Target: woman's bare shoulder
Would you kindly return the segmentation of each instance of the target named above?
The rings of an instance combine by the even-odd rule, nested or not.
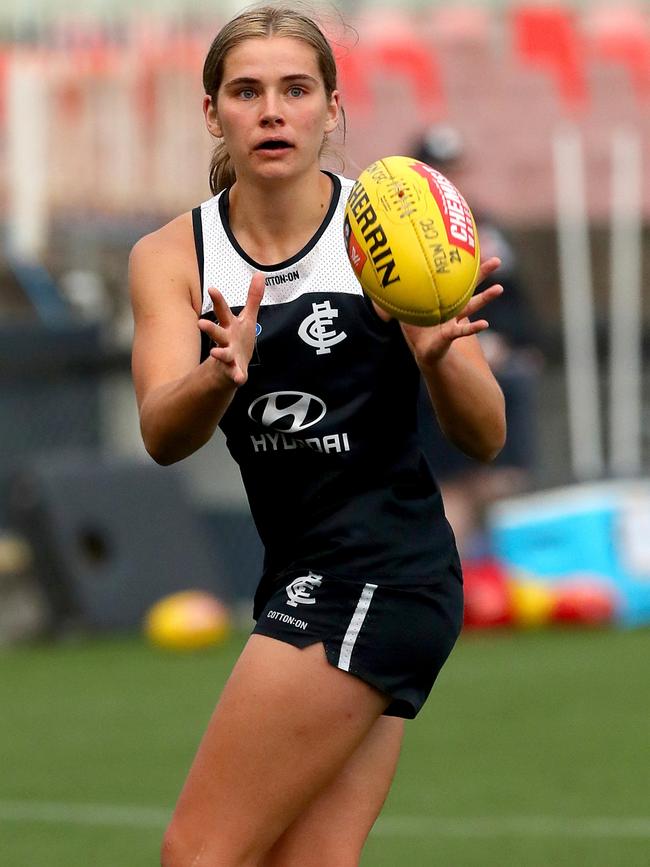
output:
[[[149,255],[180,256],[194,256],[195,254],[192,220],[191,212],[186,212],[175,218],[158,229],[141,237],[134,246],[131,255],[140,257]]]
[[[158,229],[140,238],[132,248],[129,261],[130,281],[132,291],[154,279],[159,287],[162,283],[179,288],[183,291],[189,290],[194,307],[200,306],[200,281],[193,231],[191,211],[175,218]]]

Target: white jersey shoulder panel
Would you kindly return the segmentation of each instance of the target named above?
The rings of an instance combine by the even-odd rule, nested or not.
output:
[[[221,199],[225,191],[205,202],[200,206],[203,237],[204,263],[202,315],[212,310],[212,302],[207,290],[212,287],[218,288],[231,308],[241,307],[245,304],[251,277],[258,270],[266,274],[266,289],[262,305],[283,304],[309,292],[328,292],[361,295],[362,290],[349,263],[345,248],[343,232],[345,206],[354,181],[336,174],[341,190],[335,189],[334,194],[338,199],[331,213],[325,218],[328,222],[317,241],[311,242],[297,255],[278,266],[258,266],[237,248],[222,217]]]

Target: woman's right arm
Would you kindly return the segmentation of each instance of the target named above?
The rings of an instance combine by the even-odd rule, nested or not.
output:
[[[132,368],[143,439],[147,451],[160,464],[168,465],[191,455],[208,441],[229,405],[238,387],[246,381],[248,364],[253,350],[256,318],[263,291],[263,279],[258,274],[253,278],[246,307],[237,318],[233,315],[220,294],[210,289],[219,325],[200,319],[193,303],[186,257],[171,228],[165,228],[145,237],[134,246],[129,263],[129,283],[135,322]],[[206,360],[200,363],[200,330],[219,343]]]

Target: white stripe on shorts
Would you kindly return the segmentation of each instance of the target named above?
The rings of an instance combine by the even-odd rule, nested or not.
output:
[[[342,670],[349,671],[353,649],[370,606],[373,594],[378,585],[366,583],[360,597],[354,613],[350,622],[341,646],[340,654],[337,666]]]

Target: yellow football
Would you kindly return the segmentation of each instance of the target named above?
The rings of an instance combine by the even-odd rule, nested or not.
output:
[[[345,242],[349,260],[363,289],[381,308],[402,321],[419,325],[433,325],[450,319],[462,310],[472,295],[478,277],[480,262],[479,240],[473,215],[464,198],[449,180],[433,168],[415,159],[402,156],[390,156],[375,162],[362,172],[352,189],[346,205],[345,222]]]
[[[228,611],[222,602],[211,594],[200,590],[186,590],[166,596],[156,602],[147,612],[143,623],[145,635],[153,645],[171,650],[195,650],[216,645],[225,641],[230,632],[230,617]]]

